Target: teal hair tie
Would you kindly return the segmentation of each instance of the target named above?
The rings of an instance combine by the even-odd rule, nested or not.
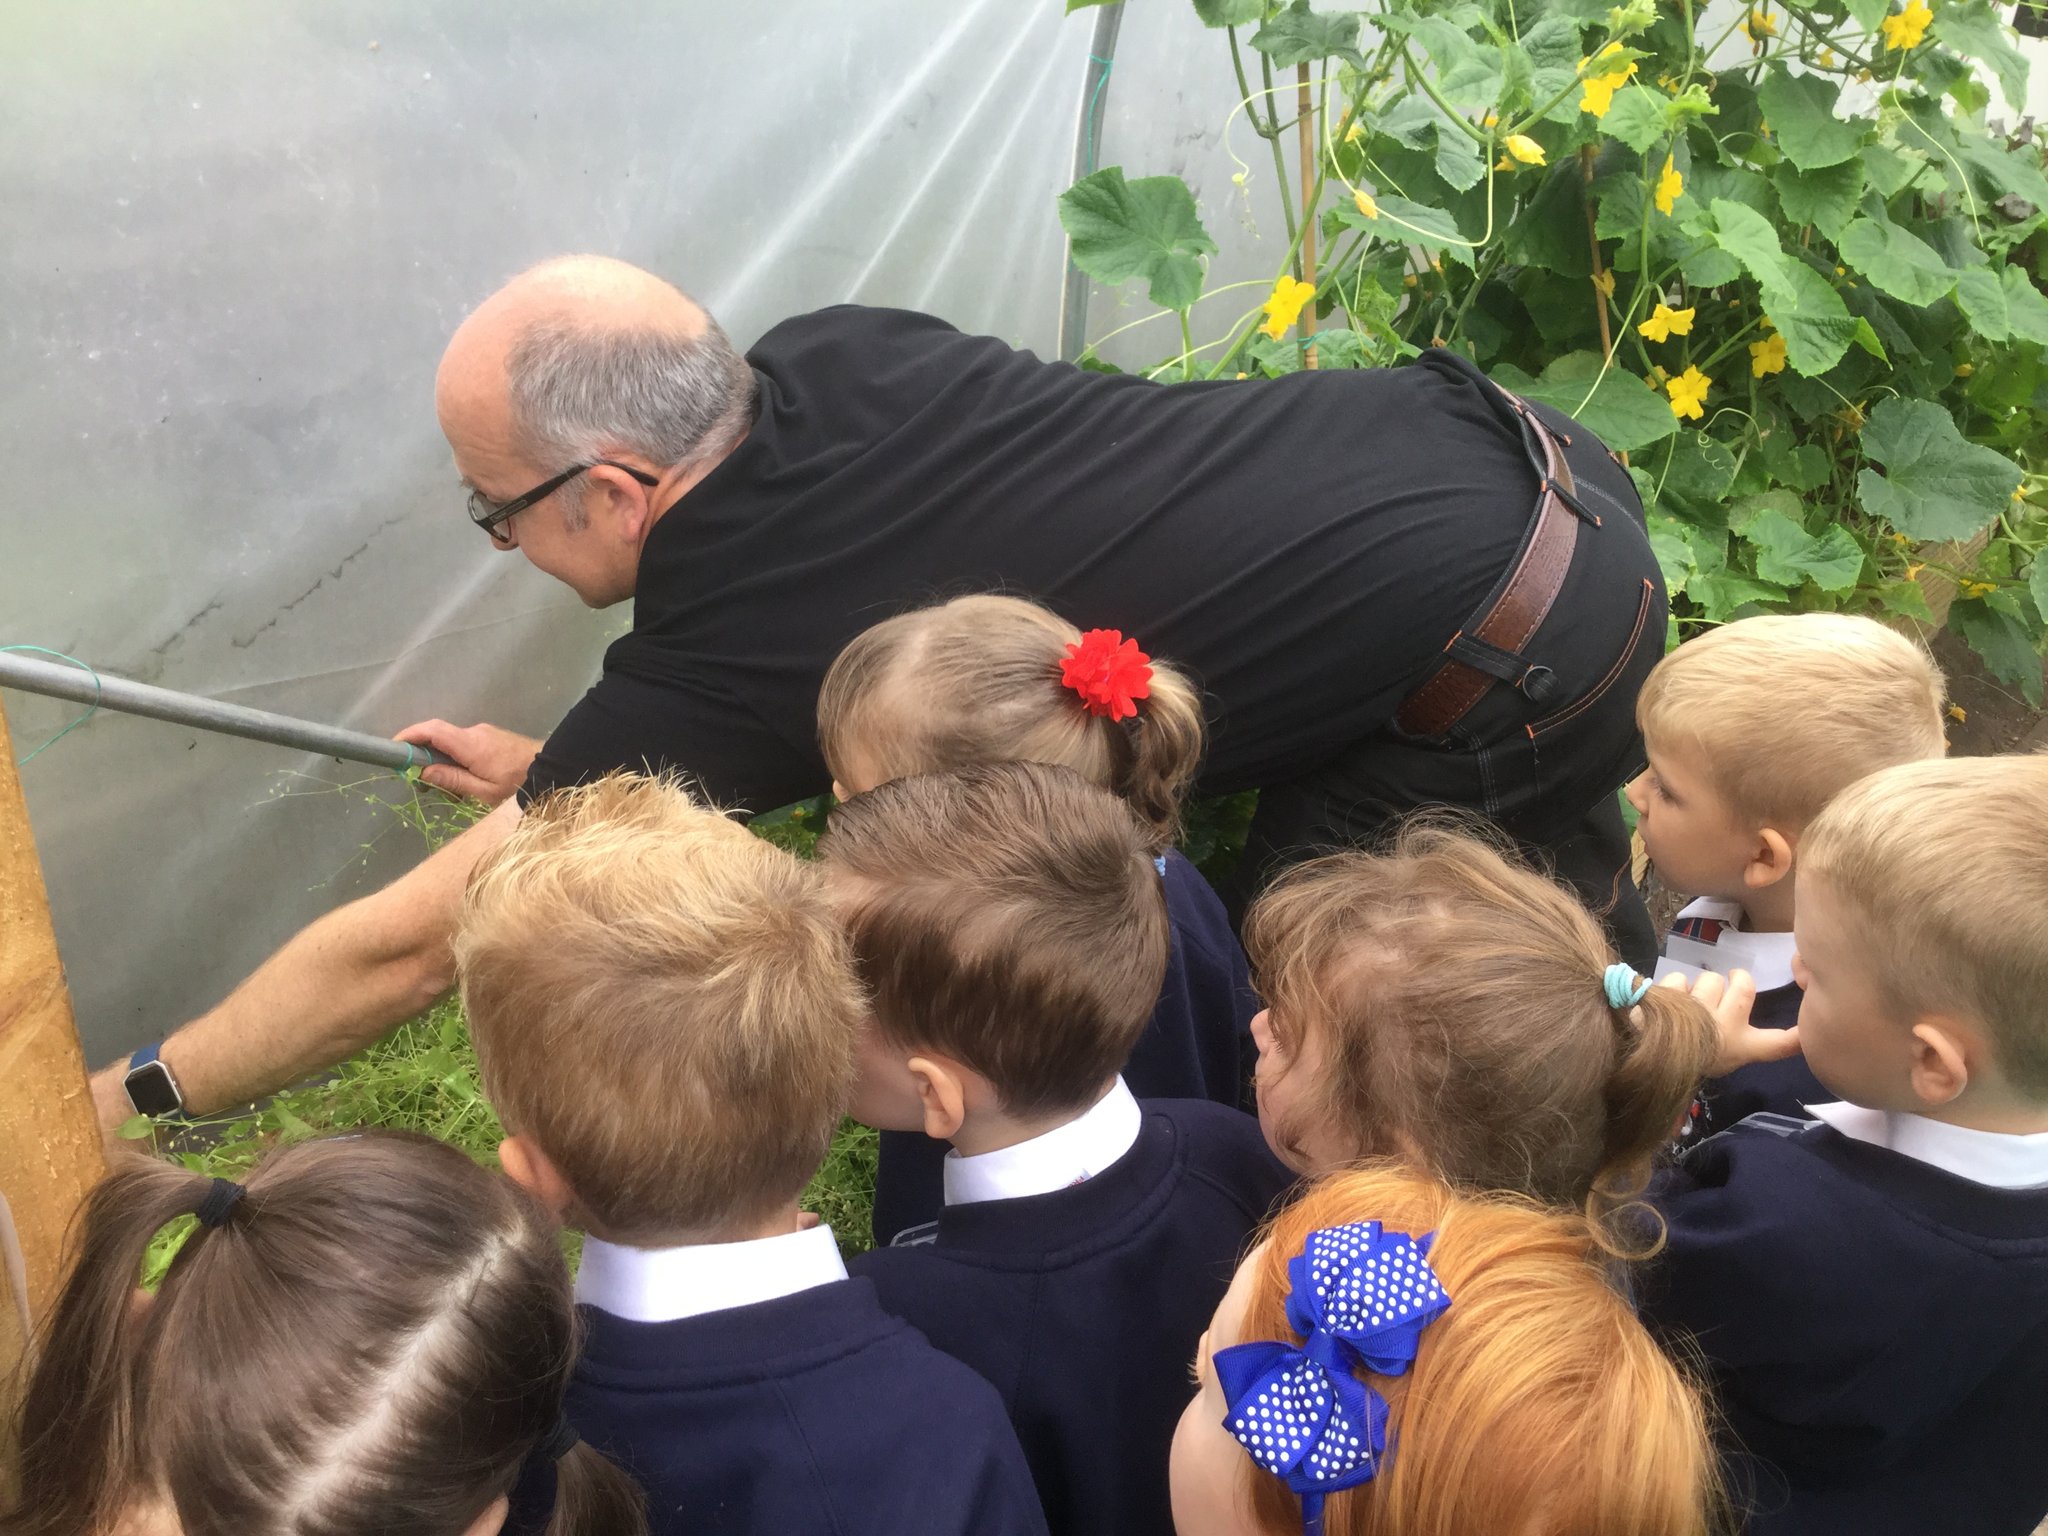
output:
[[[1641,1002],[1651,988],[1652,982],[1647,978],[1642,977],[1626,964],[1616,963],[1606,967],[1604,975],[1605,996],[1609,1006],[1616,1009],[1632,1007]]]

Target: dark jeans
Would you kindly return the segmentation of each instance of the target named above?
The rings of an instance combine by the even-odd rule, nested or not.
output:
[[[1632,481],[1592,434],[1560,413],[1538,406],[1539,414],[1572,442],[1564,449],[1585,505],[1603,520],[1599,527],[1581,523],[1569,573],[1548,615],[1523,654],[1553,671],[1563,688],[1539,706],[1507,683],[1497,682],[1448,734],[1434,739],[1408,736],[1393,725],[1290,780],[1263,787],[1232,905],[1235,916],[1259,883],[1288,863],[1334,848],[1369,845],[1403,815],[1419,808],[1447,806],[1478,813],[1509,833],[1536,863],[1572,884],[1603,922],[1622,957],[1647,975],[1656,962],[1656,934],[1629,874],[1629,841],[1615,792],[1644,762],[1633,713],[1637,691],[1663,651],[1668,602]]]

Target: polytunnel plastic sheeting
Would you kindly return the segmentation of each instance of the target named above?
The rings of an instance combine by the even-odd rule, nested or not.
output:
[[[0,12],[0,425],[8,450],[0,544],[0,642],[49,645],[136,679],[385,733],[433,713],[543,733],[588,683],[627,610],[598,614],[469,528],[430,398],[438,352],[466,309],[523,264],[570,249],[613,253],[665,273],[704,299],[743,346],[784,315],[842,299],[915,306],[1050,354],[1055,345],[1063,248],[1052,201],[1068,181],[1092,16],[1063,17],[1056,0],[711,5],[390,2],[291,7],[224,0],[76,0]],[[363,779],[370,771],[105,713],[46,750],[23,774],[81,1026],[96,1061],[166,1031],[209,1004],[311,917],[386,881],[419,854],[417,840],[361,799],[300,791]],[[20,755],[57,730],[76,709],[11,691],[5,698]]]

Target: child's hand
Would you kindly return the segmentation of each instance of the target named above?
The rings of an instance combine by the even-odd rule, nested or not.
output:
[[[1726,977],[1707,971],[1691,982],[1679,972],[1668,976],[1659,984],[1686,990],[1713,1015],[1719,1030],[1719,1050],[1710,1076],[1722,1076],[1744,1065],[1786,1059],[1800,1052],[1797,1028],[1759,1029],[1750,1024],[1750,1014],[1758,992],[1752,975],[1738,968]]]

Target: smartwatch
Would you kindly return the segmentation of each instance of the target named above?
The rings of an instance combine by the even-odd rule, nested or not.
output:
[[[162,1042],[154,1042],[138,1050],[131,1056],[123,1084],[131,1103],[137,1113],[153,1118],[182,1117],[184,1110],[182,1092],[168,1065],[158,1058]]]

